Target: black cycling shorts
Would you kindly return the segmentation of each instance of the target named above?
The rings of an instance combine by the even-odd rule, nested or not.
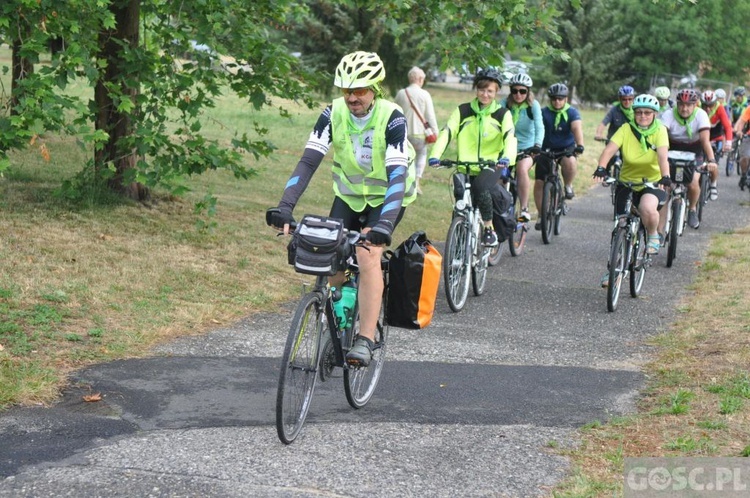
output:
[[[552,164],[553,159],[543,154],[541,154],[536,156],[535,163],[536,167],[535,172],[535,179],[538,180],[544,181],[547,175],[551,173],[553,165]],[[564,157],[572,157],[575,153],[575,144],[566,148],[560,149],[550,149],[556,155],[559,153],[564,152]]]
[[[647,187],[639,191],[635,191],[633,194],[633,206],[638,206],[642,196],[648,194],[655,195],[658,200],[658,208],[661,208],[665,203],[667,199],[667,193],[660,189]],[[627,197],[628,188],[623,185],[617,185],[615,193],[615,212],[618,215],[624,214]]]
[[[342,219],[346,228],[350,230],[359,231],[366,227],[372,228],[379,221],[382,207],[382,205],[377,207],[366,206],[364,210],[360,212],[355,211],[344,201],[340,197],[335,197],[329,216],[333,218]],[[406,208],[402,206],[393,227],[395,232],[395,228],[401,220]]]

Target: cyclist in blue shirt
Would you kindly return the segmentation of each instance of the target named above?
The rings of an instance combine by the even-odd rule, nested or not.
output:
[[[541,107],[531,91],[533,84],[531,77],[526,74],[516,74],[509,80],[510,92],[509,97],[500,103],[510,110],[513,120],[517,142],[518,156],[516,163],[516,175],[518,195],[521,208],[519,218],[526,223],[531,220],[528,208],[530,178],[529,180],[529,172],[534,163],[532,156],[540,152],[544,137],[544,125],[542,119]]]
[[[554,152],[566,152],[561,161],[561,167],[566,199],[571,199],[575,196],[572,184],[576,174],[577,166],[577,156],[584,152],[583,130],[581,116],[578,110],[568,104],[568,87],[563,83],[555,83],[548,88],[548,95],[550,99],[550,105],[542,109],[542,117],[545,131],[544,132],[543,148],[552,150]],[[535,203],[540,207],[544,181],[549,171],[549,167],[543,163],[538,163],[536,167],[536,179],[534,189]],[[534,224],[537,230],[541,230],[541,221]]]

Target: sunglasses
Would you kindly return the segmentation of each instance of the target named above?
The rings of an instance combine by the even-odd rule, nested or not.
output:
[[[568,97],[562,96],[554,96],[549,98],[553,101],[563,101]]]
[[[510,91],[510,93],[515,95],[516,94],[526,95],[528,92],[529,91],[525,88],[512,88]]]
[[[635,110],[634,113],[637,116],[652,116],[654,113],[654,111],[648,110]]]
[[[353,95],[357,97],[361,97],[365,96],[370,89],[369,88],[365,88],[347,89],[342,88],[341,90],[344,96],[346,96]]]

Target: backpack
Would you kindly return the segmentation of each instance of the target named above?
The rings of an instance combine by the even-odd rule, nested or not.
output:
[[[388,289],[386,303],[386,320],[390,326],[408,329],[422,329],[428,326],[431,321],[434,312],[440,277],[442,257],[423,231],[416,231],[390,254],[388,276]]]
[[[497,183],[490,188],[493,204],[493,225],[500,243],[512,237],[516,227],[516,221],[515,210],[512,199],[512,195],[501,184]]]

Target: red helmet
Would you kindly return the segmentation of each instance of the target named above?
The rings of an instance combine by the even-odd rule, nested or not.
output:
[[[699,99],[698,93],[693,89],[683,89],[678,92],[676,98],[678,102],[697,103]]]

